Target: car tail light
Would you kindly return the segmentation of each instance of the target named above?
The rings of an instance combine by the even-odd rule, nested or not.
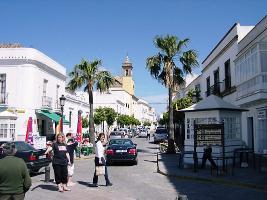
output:
[[[107,155],[113,155],[114,153],[113,149],[107,149],[106,152]]]
[[[129,149],[129,154],[136,155],[136,149]]]
[[[29,161],[35,161],[36,160],[36,156],[32,154],[32,155],[29,156]]]

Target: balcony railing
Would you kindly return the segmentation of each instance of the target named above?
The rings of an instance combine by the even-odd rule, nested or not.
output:
[[[0,105],[7,105],[8,103],[8,93],[0,93]]]
[[[52,108],[52,98],[47,96],[42,96],[42,107],[47,108]]]
[[[207,97],[211,95],[211,94],[219,96],[221,96],[221,82],[217,82],[219,83],[216,83],[212,86],[211,86],[207,89],[206,94]]]

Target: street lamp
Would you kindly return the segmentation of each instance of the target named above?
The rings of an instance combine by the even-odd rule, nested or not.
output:
[[[61,113],[61,120],[62,118],[61,123],[61,133],[63,133],[63,116],[65,101],[66,99],[64,95],[63,95],[58,99],[60,99]]]

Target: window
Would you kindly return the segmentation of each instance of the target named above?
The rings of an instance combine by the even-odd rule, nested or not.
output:
[[[47,94],[47,86],[48,80],[44,79],[43,84],[43,96],[46,96]]]
[[[231,78],[230,63],[230,59],[226,61],[224,65],[225,69],[225,75],[224,86],[225,90],[230,89],[231,87]]]
[[[72,111],[69,111],[69,129],[71,127],[71,123]]]
[[[0,103],[6,103],[6,74],[0,74]]]
[[[207,93],[206,91],[208,97],[210,94],[210,77],[207,77],[206,79]]]
[[[60,107],[59,102],[59,90],[60,86],[58,84],[56,87],[56,108],[59,108]]]
[[[196,92],[197,91],[201,91],[200,84],[196,84],[195,87]]]
[[[225,139],[232,140],[237,139],[241,139],[241,127],[240,118],[238,117],[225,117],[220,119],[224,121],[224,129],[225,135]]]
[[[257,56],[258,52],[256,46],[253,47],[245,53],[245,56],[241,56],[237,59],[236,64],[236,68],[235,66],[236,72],[236,83],[239,84],[240,84],[254,77],[255,77],[255,75],[259,74],[260,70],[258,67],[258,61]],[[262,68],[262,71],[267,71],[265,68]]]
[[[15,124],[10,124],[10,135],[13,140],[15,136]]]
[[[8,124],[0,124],[0,138],[7,138],[8,137],[7,133],[8,135]]]

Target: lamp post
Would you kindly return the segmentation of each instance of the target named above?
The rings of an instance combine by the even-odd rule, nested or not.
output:
[[[61,113],[61,133],[63,133],[63,116],[65,101],[66,99],[64,95],[63,95],[58,99],[60,99]]]

